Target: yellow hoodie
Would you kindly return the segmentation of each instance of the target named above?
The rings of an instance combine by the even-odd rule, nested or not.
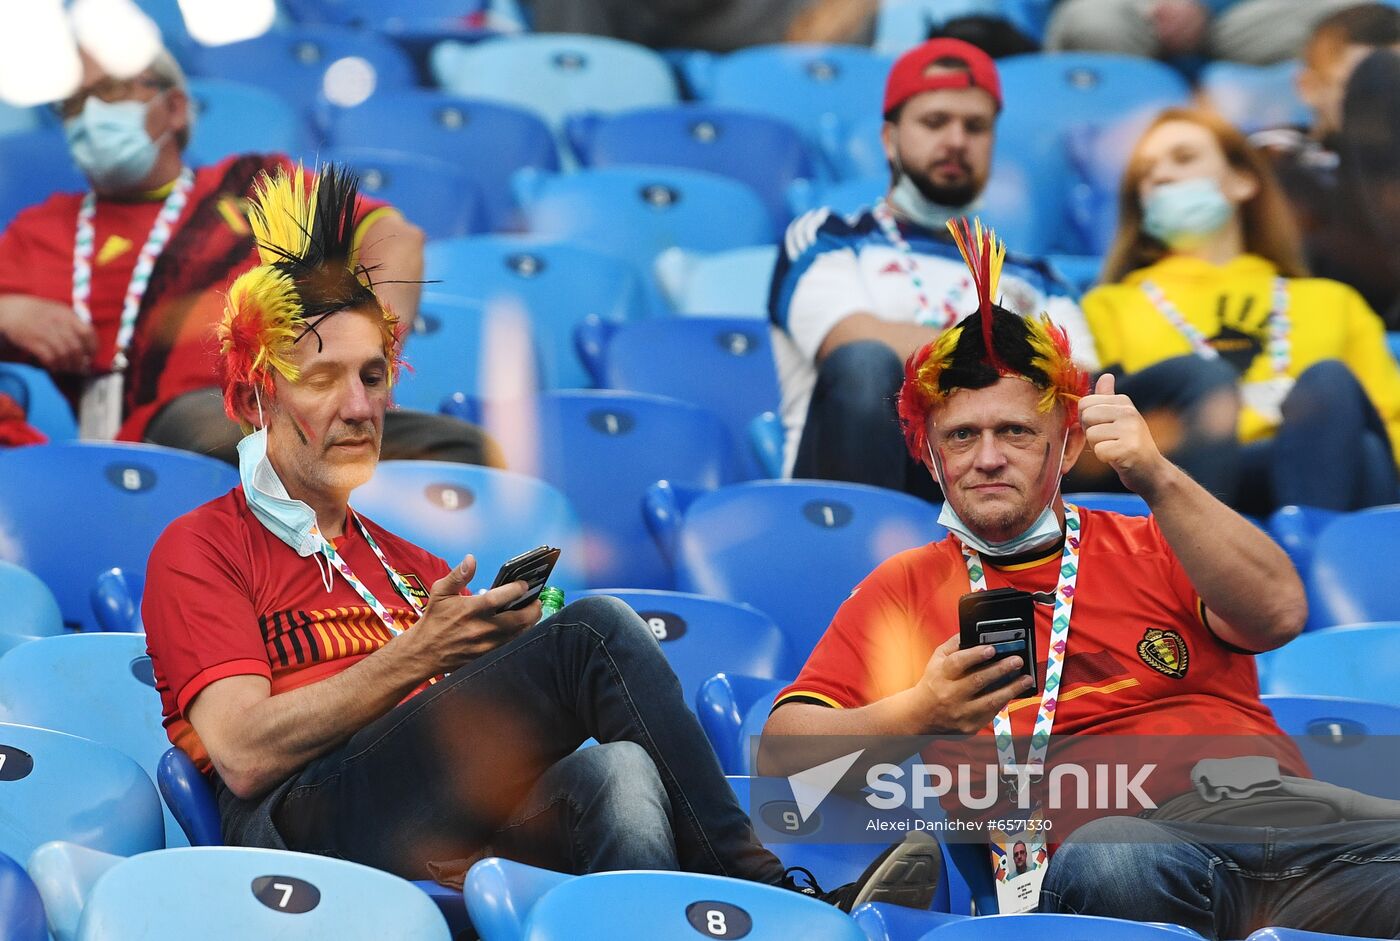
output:
[[[1133,271],[1121,282],[1094,288],[1081,303],[1103,363],[1133,373],[1170,358],[1192,353],[1190,343],[1150,302],[1140,285],[1152,280],[1190,323],[1227,356],[1231,338],[1218,336],[1222,330],[1236,331],[1249,339],[1235,338],[1234,345],[1254,343],[1258,349],[1243,377],[1246,382],[1268,380],[1273,374],[1267,353],[1267,322],[1272,306],[1272,280],[1278,271],[1271,261],[1247,253],[1222,266],[1188,256],[1170,256],[1151,266]],[[1288,282],[1291,347],[1290,375],[1296,377],[1316,362],[1333,358],[1346,364],[1362,385],[1389,430],[1392,449],[1400,462],[1400,370],[1388,349],[1382,322],[1357,291],[1335,280],[1296,277]],[[1243,408],[1238,436],[1246,442],[1272,436],[1276,426],[1253,408]]]

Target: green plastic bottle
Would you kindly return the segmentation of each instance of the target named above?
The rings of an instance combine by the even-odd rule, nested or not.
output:
[[[541,621],[548,619],[559,612],[565,605],[565,594],[563,590],[552,586],[547,586],[540,590],[539,598],[541,603]]]

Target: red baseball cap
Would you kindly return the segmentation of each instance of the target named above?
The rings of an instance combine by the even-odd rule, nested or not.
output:
[[[940,38],[927,41],[902,55],[895,63],[888,76],[882,112],[887,115],[914,96],[924,91],[963,88],[980,88],[991,95],[999,112],[1002,106],[1001,86],[994,60],[979,48],[965,41],[948,38]],[[940,69],[929,75],[930,68],[940,59],[955,59],[966,65],[966,72]]]

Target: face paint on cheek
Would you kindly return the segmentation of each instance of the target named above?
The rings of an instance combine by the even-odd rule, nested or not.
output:
[[[295,412],[290,409],[286,409],[286,413],[293,423],[293,428],[301,442],[305,446],[311,443],[310,439],[314,436],[309,424],[302,419]]]

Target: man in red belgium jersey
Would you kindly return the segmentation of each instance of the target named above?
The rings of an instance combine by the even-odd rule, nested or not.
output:
[[[1039,909],[1181,924],[1208,937],[1242,937],[1263,925],[1278,925],[1394,938],[1400,929],[1400,909],[1364,903],[1400,886],[1400,825],[1333,821],[1302,832],[1181,823],[1210,817],[1195,769],[1198,760],[1217,757],[1273,772],[1256,790],[1314,786],[1300,757],[1260,700],[1253,654],[1282,646],[1300,631],[1307,615],[1304,589],[1283,552],[1260,530],[1225,506],[1160,455],[1139,412],[1106,375],[1088,396],[1088,378],[1071,363],[1068,339],[1046,319],[1024,319],[994,304],[994,240],[961,233],[983,304],[977,313],[909,358],[899,404],[909,446],[943,488],[948,539],[899,554],[880,565],[846,600],[794,683],[779,694],[764,736],[917,736],[1012,732],[1020,749],[1048,725],[1056,737],[1117,735],[1108,748],[1134,746],[1133,735],[1196,736],[1160,754],[1148,790],[1163,812],[1152,818],[1104,817],[1081,828],[1054,854],[1039,895]],[[958,600],[970,591],[1008,588],[1033,593],[1040,696],[1031,694],[1018,657],[997,659],[990,644],[960,650]],[[1153,510],[1143,519],[1065,506],[1059,482],[1086,446]],[[765,774],[795,774],[795,752],[769,747],[759,757]],[[1192,754],[1192,746],[1216,747],[1240,741],[1245,752]]]
[[[201,168],[187,168],[183,155],[195,125],[184,75],[170,53],[161,51],[148,67],[133,77],[117,79],[84,53],[81,89],[57,106],[73,158],[92,186],[90,194],[57,194],[19,213],[0,237],[0,358],[27,360],[46,369],[75,406],[83,438],[142,440],[208,453],[232,462],[240,430],[224,417],[218,390],[217,353],[212,338],[230,283],[258,262],[244,206],[259,172],[290,164],[283,156],[237,155]],[[419,301],[423,235],[390,205],[364,198],[356,209],[356,259],[373,271],[383,298],[404,322],[412,324]],[[394,411],[386,425],[386,456],[483,462],[483,437],[476,428],[443,416]]]

